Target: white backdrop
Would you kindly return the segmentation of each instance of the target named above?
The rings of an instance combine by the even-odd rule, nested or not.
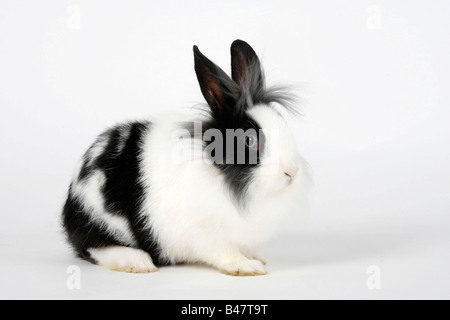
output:
[[[25,1],[3,1],[0,5],[0,186],[1,208],[0,239],[0,298],[252,298],[449,298],[450,240],[450,80],[450,3],[444,0],[424,1],[351,0],[333,1],[159,1],[29,0]],[[198,266],[179,266],[162,269],[159,273],[142,276],[113,273],[73,258],[64,243],[59,227],[59,215],[75,163],[97,134],[115,122],[167,111],[186,111],[202,99],[193,68],[192,45],[197,44],[204,54],[229,72],[229,45],[238,38],[249,42],[260,55],[270,84],[283,83],[294,84],[303,98],[302,117],[291,121],[302,153],[312,166],[315,183],[311,218],[297,233],[281,237],[265,249],[270,275],[248,279],[237,279],[224,276],[209,268]],[[67,268],[70,264],[80,266],[82,273],[80,291],[66,287]],[[379,274],[380,289],[367,287],[367,280]],[[373,264],[377,274],[367,274]]]

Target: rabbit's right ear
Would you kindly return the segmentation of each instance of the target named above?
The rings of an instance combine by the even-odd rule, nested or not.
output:
[[[231,55],[232,79],[237,83],[242,86],[250,81],[254,87],[255,90],[262,89],[264,88],[264,81],[260,61],[256,53],[250,45],[244,41],[238,39],[233,42],[230,49]]]
[[[196,45],[193,48],[194,53],[195,69],[198,81],[203,95],[208,104],[215,115],[222,115],[226,113],[232,112],[236,104],[236,99],[233,94],[233,82],[225,72],[202,54]]]

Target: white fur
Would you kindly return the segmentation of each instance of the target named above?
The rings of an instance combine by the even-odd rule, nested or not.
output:
[[[121,153],[125,145],[130,133],[130,127],[127,125],[120,129],[119,134],[120,138],[119,139],[120,143],[119,141],[117,148],[117,153]]]
[[[103,134],[98,137],[98,138],[94,144],[88,151],[87,156],[89,160],[87,165],[92,165],[94,160],[98,158],[102,153],[106,147],[108,143],[108,136],[109,135]]]
[[[157,269],[152,260],[149,254],[139,249],[117,246],[112,246],[112,247],[93,249],[94,248],[89,249],[90,256],[97,261],[99,265],[103,266],[116,271],[136,273],[147,273],[157,271]]]

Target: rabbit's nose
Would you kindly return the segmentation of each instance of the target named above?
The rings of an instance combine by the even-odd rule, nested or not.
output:
[[[291,167],[293,168],[289,168],[284,170],[284,174],[287,176],[290,181],[292,181],[294,179],[297,174],[299,169],[297,168],[299,167]]]

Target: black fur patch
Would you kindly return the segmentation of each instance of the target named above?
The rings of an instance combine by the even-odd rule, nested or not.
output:
[[[119,127],[112,130],[110,134],[109,141],[102,155],[97,159],[96,164],[105,174],[106,180],[102,190],[105,200],[105,205],[108,212],[119,214],[127,217],[139,247],[150,254],[155,264],[159,265],[164,263],[160,258],[160,250],[153,236],[153,232],[147,227],[145,218],[140,217],[141,205],[144,198],[144,187],[140,179],[143,175],[140,171],[140,166],[142,150],[143,138],[151,126],[151,122],[136,122],[131,124],[128,128]],[[123,142],[124,130],[129,130],[126,141]],[[122,148],[118,147],[122,144]]]
[[[68,242],[70,243],[78,256],[91,262],[96,263],[91,257],[87,249],[92,248],[101,248],[111,246],[124,246],[126,245],[120,242],[98,225],[92,222],[82,205],[76,198],[72,196],[70,188],[69,191],[69,195],[63,209],[62,218],[62,224],[65,229]]]
[[[109,135],[108,143],[103,152],[95,161],[95,167],[103,171],[105,175],[105,183],[101,191],[104,195],[106,211],[125,216],[139,212],[143,194],[143,188],[139,180],[140,174],[140,168],[139,170],[142,138],[146,131],[149,125],[148,123],[132,123],[134,124],[118,126],[112,129]],[[124,135],[127,139],[124,141]]]
[[[202,129],[201,136],[195,135],[199,133],[194,131],[194,123],[183,123],[181,126],[189,131],[192,138],[197,139],[202,139],[204,142],[203,149],[207,148],[210,144],[214,142],[208,135],[208,130],[215,129],[221,133],[223,140],[221,161],[216,161],[212,163],[220,172],[224,177],[232,199],[239,209],[245,209],[246,205],[247,193],[248,188],[253,178],[253,172],[259,167],[265,144],[265,137],[259,124],[245,113],[224,119],[221,117],[217,118],[213,116],[210,120],[202,123]],[[228,129],[236,130],[241,129],[244,133],[248,130],[253,130],[257,135],[259,143],[259,149],[256,151],[251,151],[244,147],[244,137],[230,137],[227,133]],[[238,148],[244,149],[245,155],[245,159],[238,159]],[[250,152],[256,152],[256,162],[250,161],[254,159],[250,157]],[[227,149],[227,145],[232,145],[233,148]],[[234,140],[229,141],[230,138]]]
[[[260,126],[251,118],[244,113],[239,117],[235,117],[224,122],[213,118],[206,126],[220,130],[223,136],[223,151],[224,158],[222,163],[213,163],[222,173],[233,198],[240,208],[245,209],[248,188],[253,179],[254,170],[258,168],[264,147],[264,136],[260,130]],[[257,134],[260,146],[257,152],[257,163],[250,163],[250,150],[244,147],[244,137],[240,137],[236,138],[232,137],[233,141],[229,141],[230,137],[226,133],[226,129],[241,129],[245,132],[250,129],[254,130]],[[238,149],[243,147],[245,151],[245,162],[238,161]],[[230,144],[234,146],[231,152],[226,148]]]
[[[161,258],[160,249],[153,236],[153,232],[148,228],[146,219],[140,216],[142,203],[144,199],[144,187],[140,179],[142,175],[140,167],[143,140],[151,126],[151,122],[134,122],[128,124],[116,126],[108,131],[107,143],[102,153],[95,159],[88,159],[89,151],[85,156],[85,162],[80,172],[79,179],[88,179],[91,174],[97,170],[101,170],[105,176],[105,182],[101,191],[104,197],[105,209],[108,213],[120,215],[127,218],[136,241],[139,248],[149,253],[156,265],[166,264]],[[93,247],[103,247],[111,245],[119,245],[118,241],[110,236],[105,237],[105,232],[100,230],[87,217],[80,206],[74,206],[70,194],[64,212],[64,224],[69,235],[69,240],[76,249],[80,256],[86,257],[86,249]],[[73,230],[76,224],[80,230],[75,238],[70,236],[69,230]],[[92,233],[99,234],[99,239],[94,237],[94,241],[85,241],[85,238],[93,237]],[[94,231],[86,232],[92,227]],[[71,216],[81,216],[77,218]]]

